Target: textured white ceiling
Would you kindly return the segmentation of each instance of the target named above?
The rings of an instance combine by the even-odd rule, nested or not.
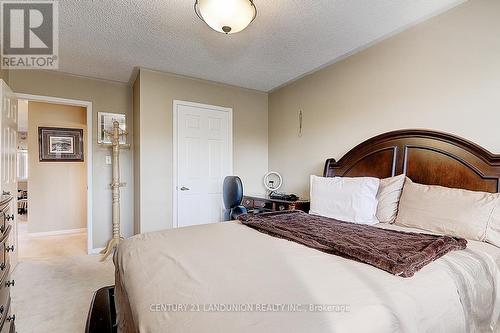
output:
[[[137,66],[266,91],[270,90],[325,65],[340,57],[425,18],[463,2],[463,0],[254,0],[258,11],[257,19],[243,32],[232,35],[225,35],[214,32],[198,19],[193,10],[193,0],[60,0],[59,4],[60,38],[60,70],[64,72],[125,82],[129,82],[133,68]]]

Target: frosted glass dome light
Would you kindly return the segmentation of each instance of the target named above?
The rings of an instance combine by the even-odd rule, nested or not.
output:
[[[255,18],[257,13],[256,8],[252,0],[196,0],[194,5],[195,11],[198,16],[202,20],[215,31],[227,34],[231,34],[239,32],[245,29]]]

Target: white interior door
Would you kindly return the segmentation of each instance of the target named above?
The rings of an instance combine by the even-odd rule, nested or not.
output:
[[[174,132],[176,136],[174,151],[174,162],[177,172],[174,200],[174,209],[177,213],[174,217],[174,226],[180,227],[219,222],[223,220],[223,212],[222,187],[224,177],[232,173],[232,109],[186,102],[174,101]]]
[[[16,266],[17,262],[18,245],[17,230],[17,117],[18,113],[17,106],[17,97],[1,79],[1,97],[2,105],[1,109],[0,140],[0,156],[1,190],[14,196],[14,200],[11,201],[10,212],[15,218],[11,220],[12,228],[7,246],[14,245],[14,250],[10,256],[12,269]]]

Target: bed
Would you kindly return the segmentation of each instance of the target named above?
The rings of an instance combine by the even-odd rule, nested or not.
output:
[[[465,250],[451,252],[424,267],[411,278],[395,276],[369,265],[318,251],[296,243],[266,235],[234,221],[227,223],[197,226],[137,235],[121,243],[114,257],[116,269],[115,299],[119,332],[480,332],[499,332],[500,302],[500,248],[487,243],[470,240]],[[324,176],[370,176],[380,178],[405,174],[418,183],[489,192],[499,192],[500,156],[494,155],[475,144],[450,134],[423,130],[403,130],[383,134],[368,140],[355,147],[338,161],[330,159],[325,162]],[[418,232],[422,231],[388,224],[382,224],[376,227]]]

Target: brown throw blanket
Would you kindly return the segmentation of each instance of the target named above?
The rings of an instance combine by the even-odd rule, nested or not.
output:
[[[307,214],[301,211],[288,211],[268,213],[254,216],[244,215],[239,218],[243,224],[269,235],[293,241],[318,250],[361,262],[369,264],[392,274],[404,277],[410,277],[422,267],[453,250],[465,249],[467,243],[465,239],[446,236],[440,236],[383,229],[372,226],[343,222],[328,218]]]

